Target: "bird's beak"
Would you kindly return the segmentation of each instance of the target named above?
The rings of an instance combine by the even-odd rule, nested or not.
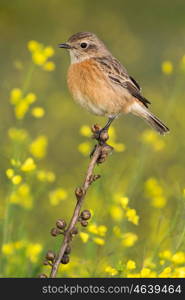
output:
[[[70,49],[71,49],[71,46],[69,44],[65,43],[62,43],[58,45],[59,48]]]

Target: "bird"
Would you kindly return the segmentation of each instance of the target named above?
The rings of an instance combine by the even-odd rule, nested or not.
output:
[[[127,70],[111,53],[107,48],[102,40],[99,39],[94,33],[88,32],[79,32],[74,34],[64,43],[58,45],[59,48],[63,48],[69,51],[71,64],[70,65],[67,74],[67,79],[68,87],[75,101],[90,112],[96,115],[108,117],[106,125],[100,130],[100,134],[104,131],[108,130],[113,120],[122,114],[126,114],[131,113],[143,119],[154,129],[160,134],[165,135],[170,129],[157,117],[149,110],[149,105],[152,103],[142,95],[141,88],[137,81],[131,76],[129,74]]]

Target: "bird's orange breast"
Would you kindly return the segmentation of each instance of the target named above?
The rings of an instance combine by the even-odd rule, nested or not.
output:
[[[79,103],[84,107],[93,113],[99,115],[113,115],[117,114],[122,110],[123,102],[119,95],[113,87],[109,80],[108,76],[103,72],[96,61],[92,59],[88,59],[78,63],[71,64],[68,71],[68,86],[75,100]]]

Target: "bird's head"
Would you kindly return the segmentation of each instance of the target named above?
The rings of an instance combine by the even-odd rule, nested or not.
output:
[[[93,57],[99,57],[104,56],[110,54],[109,52],[102,41],[98,39],[98,38],[95,34],[88,32],[80,32],[71,36],[66,43],[59,44],[58,46],[65,49],[69,50],[71,59],[71,63],[77,63],[90,58]]]

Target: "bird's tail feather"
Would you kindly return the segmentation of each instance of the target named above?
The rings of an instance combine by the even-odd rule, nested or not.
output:
[[[138,116],[143,118],[152,128],[156,130],[159,134],[164,135],[168,132],[169,132],[169,128],[165,125],[164,125],[162,121],[160,120],[146,108],[142,106],[138,103],[135,103],[132,108],[132,113]]]

